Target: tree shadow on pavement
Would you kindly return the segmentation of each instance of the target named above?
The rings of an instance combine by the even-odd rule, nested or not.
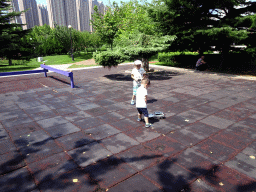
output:
[[[205,191],[208,191],[207,186],[214,191],[218,191],[219,185],[219,179],[216,173],[220,172],[220,168],[218,165],[214,165],[208,169],[205,169],[201,167],[193,167],[188,170],[186,170],[177,164],[178,160],[177,158],[169,159],[167,156],[165,160],[163,155],[158,153],[151,155],[145,155],[129,157],[120,157],[112,156],[102,159],[83,168],[79,168],[76,162],[83,162],[88,161],[89,158],[81,156],[82,153],[87,153],[90,149],[87,144],[91,146],[100,142],[93,139],[89,140],[82,139],[74,142],[74,147],[78,147],[72,155],[64,161],[57,162],[52,162],[44,161],[36,171],[32,172],[32,175],[39,177],[40,181],[36,180],[37,183],[40,190],[46,190],[57,191],[61,190],[68,191],[104,191],[106,186],[111,189],[115,183],[115,180],[111,180],[112,184],[106,184],[105,177],[107,180],[117,170],[121,170],[128,173],[125,177],[131,176],[138,171],[132,169],[126,165],[130,163],[159,158],[163,160],[152,169],[148,168],[154,171],[148,172],[149,177],[150,176],[155,174],[155,181],[160,185],[162,190],[168,192],[182,191],[191,192],[195,190],[191,187],[191,183],[196,182],[196,179],[203,176],[206,182],[206,186]],[[7,171],[5,175],[1,172],[0,179],[0,190],[9,191],[9,189],[21,189],[18,191],[26,191],[36,189],[32,178],[25,167],[25,163],[13,170],[7,170],[5,168],[10,165],[17,166],[26,160],[27,156],[25,155],[17,155],[8,161],[1,164],[0,169],[2,171]],[[51,141],[51,139],[45,139],[45,140],[35,143],[30,146],[27,146],[27,140],[17,140],[16,143],[22,144],[26,151],[30,148],[29,150],[31,154],[36,153],[44,148],[37,148],[33,149],[34,144],[37,147]],[[237,192],[248,191],[252,191],[256,189],[256,182],[251,182],[244,185],[239,185],[235,186]],[[122,184],[123,179],[120,178],[119,184]],[[17,180],[22,180],[22,182],[17,182]],[[118,173],[117,175],[113,175],[118,178]],[[105,182],[104,186],[101,185]]]
[[[148,73],[150,81],[151,80],[168,80],[175,76],[182,75],[182,73],[166,71],[159,71],[155,72],[152,72]],[[110,80],[117,81],[133,81],[132,77],[131,79],[131,74],[123,73],[119,73],[117,74],[113,74],[102,76]]]

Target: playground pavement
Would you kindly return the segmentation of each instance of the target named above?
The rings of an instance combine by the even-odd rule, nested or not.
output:
[[[148,91],[148,112],[163,111],[167,118],[151,120],[153,128],[144,128],[144,122],[137,122],[137,114],[135,106],[130,105],[132,90],[132,83],[129,73],[131,65],[123,65],[116,68],[93,68],[73,71],[74,75],[75,89],[70,88],[69,78],[55,73],[49,73],[47,78],[42,74],[7,77],[0,78],[0,191],[6,192],[11,191],[17,192],[30,191],[36,192],[43,191],[76,191],[87,192],[91,191],[128,192],[153,192],[168,191],[205,192],[226,191],[231,192],[256,191],[256,84],[254,80],[243,79],[230,76],[185,70],[175,70],[171,68],[155,68],[159,70],[150,74],[151,85]]]

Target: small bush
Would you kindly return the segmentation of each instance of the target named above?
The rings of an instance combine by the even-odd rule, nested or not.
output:
[[[95,60],[95,62],[102,66],[111,68],[111,66],[116,66],[121,63],[130,58],[126,56],[119,50],[115,50],[117,51],[113,51],[95,52],[93,53],[93,57]]]

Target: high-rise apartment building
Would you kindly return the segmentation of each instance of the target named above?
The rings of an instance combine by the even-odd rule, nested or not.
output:
[[[39,25],[41,26],[45,24],[49,25],[49,20],[47,7],[44,5],[39,4],[37,5],[39,20]]]
[[[11,4],[12,6],[11,10],[9,11],[13,12],[11,11],[18,12],[20,11],[19,7],[18,0],[12,0]],[[22,22],[21,21],[21,17],[20,16],[16,16],[11,22],[12,23],[17,23],[21,24]]]
[[[20,11],[25,11],[23,10],[30,9],[26,12],[21,14],[20,19],[21,17],[21,24],[27,24],[23,26],[23,29],[28,29],[34,27],[35,25],[39,25],[39,20],[37,6],[36,0],[18,0],[19,8]]]
[[[48,9],[49,17],[49,23],[51,27],[54,27],[54,24],[65,26],[71,25],[74,28],[78,30],[77,11],[76,0],[47,0]]]
[[[78,29],[80,31],[90,31],[90,23],[89,6],[89,0],[78,0],[76,1],[77,9],[77,13]]]
[[[94,12],[94,8],[95,4],[99,9],[99,2],[96,0],[89,0],[89,10],[90,20],[92,20],[92,15]],[[93,29],[93,27],[91,24],[90,26],[90,30],[92,33]]]

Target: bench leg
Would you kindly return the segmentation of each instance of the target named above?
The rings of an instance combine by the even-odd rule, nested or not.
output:
[[[44,74],[46,78],[47,76],[47,74],[48,70],[46,69],[44,69]]]
[[[71,84],[71,88],[74,88],[74,83],[73,76],[73,72],[70,77]]]

